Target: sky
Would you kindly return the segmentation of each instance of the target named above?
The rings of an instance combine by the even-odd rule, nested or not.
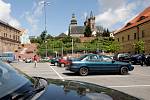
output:
[[[67,33],[67,32],[70,22],[73,13],[74,13],[76,17],[78,25],[82,26],[87,15],[89,17],[91,10],[96,18],[96,22],[95,20],[97,26],[100,25],[112,31],[116,30],[124,26],[125,24],[126,23],[132,19],[146,8],[150,6],[150,0],[44,0],[50,4],[46,6],[46,17],[47,23],[46,25],[48,34],[53,35],[51,36],[56,36],[62,33]],[[27,31],[28,35],[33,36],[37,36],[41,34],[41,33],[45,28],[44,15],[44,11],[43,0],[0,0],[0,20],[4,21],[13,26],[18,28],[22,28],[27,29]]]

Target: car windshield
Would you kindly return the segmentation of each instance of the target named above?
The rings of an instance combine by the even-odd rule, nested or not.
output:
[[[23,77],[18,75],[16,71],[8,64],[0,61],[0,91],[1,89],[0,94],[0,98],[1,98],[15,91],[24,85],[30,81],[28,80],[27,79]]]
[[[89,55],[84,55],[78,58],[79,60],[83,60],[84,58],[88,56]]]

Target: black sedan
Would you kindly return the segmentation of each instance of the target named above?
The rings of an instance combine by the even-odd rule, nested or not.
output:
[[[51,79],[47,79],[39,77],[34,77],[32,78],[25,75],[24,76],[15,71],[11,66],[2,62],[0,62],[0,100],[140,100],[137,98],[124,93],[108,88],[96,85],[83,82],[75,81]]]
[[[130,54],[126,53],[118,53],[114,55],[113,58],[114,60],[118,61],[125,62],[129,63],[130,61]]]
[[[134,54],[136,55],[132,55],[130,59],[130,60],[132,64],[140,64],[144,62],[145,60],[145,55],[141,54]]]
[[[145,58],[145,63],[144,61],[145,65],[150,66],[150,54],[148,55],[146,55]]]

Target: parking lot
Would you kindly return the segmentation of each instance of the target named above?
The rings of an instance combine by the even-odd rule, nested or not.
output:
[[[120,75],[113,73],[108,73],[104,74],[104,73],[91,74],[87,76],[80,76],[69,71],[66,71],[65,68],[58,67],[50,64],[51,63],[38,63],[36,68],[34,67],[34,63],[24,63],[18,62],[20,63],[12,63],[13,66],[18,69],[24,72],[30,76],[38,76],[48,78],[58,79],[67,80],[75,80],[87,82],[96,84],[112,88],[117,90],[122,91],[126,93],[137,97],[145,100],[149,100],[150,96],[150,67],[145,66],[141,67],[140,65],[134,65],[135,69],[132,71],[127,75]]]

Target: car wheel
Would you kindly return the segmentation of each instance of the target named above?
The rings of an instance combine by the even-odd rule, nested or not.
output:
[[[56,62],[53,64],[56,66],[59,64]]]
[[[65,63],[64,65],[62,62],[61,67],[65,67]]]
[[[128,71],[128,67],[124,66],[122,67],[121,67],[120,71],[121,75],[127,75],[129,70]]]
[[[87,70],[89,69],[85,67],[81,67],[79,71],[79,73],[81,76],[85,76],[88,75],[89,70]]]

